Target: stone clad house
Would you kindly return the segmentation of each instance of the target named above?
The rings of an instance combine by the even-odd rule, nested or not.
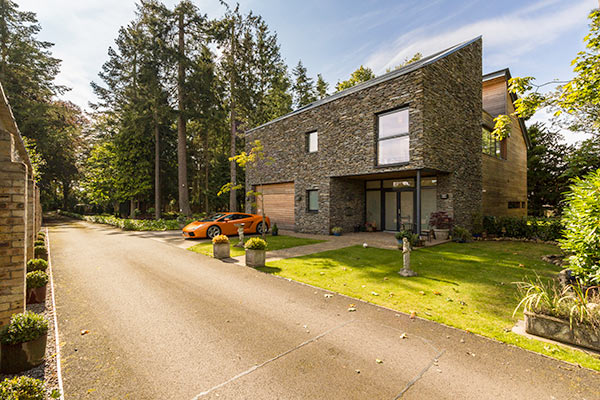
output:
[[[514,119],[511,136],[499,143],[490,137],[495,116],[513,111],[514,98],[507,92],[508,69],[482,76],[482,39],[476,38],[427,57],[364,83],[317,101],[247,132],[247,152],[255,140],[260,140],[270,163],[249,169],[246,175],[246,187],[263,193],[265,213],[281,228],[305,232],[328,234],[332,227],[341,226],[346,233],[369,224],[379,230],[394,231],[405,229],[422,232],[428,229],[431,212],[442,210],[452,215],[458,225],[470,227],[475,215],[526,215],[527,134],[522,121]],[[258,211],[248,202],[247,211]]]

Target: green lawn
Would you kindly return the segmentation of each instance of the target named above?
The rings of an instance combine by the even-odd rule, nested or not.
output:
[[[268,235],[266,238],[267,244],[267,251],[271,251],[319,243],[324,241],[320,240],[279,235],[281,236],[272,236]],[[212,242],[202,242],[187,249],[195,252],[210,256],[213,256]],[[239,242],[239,238],[230,238],[231,253],[231,257],[243,256],[245,253],[244,248],[232,247]]]
[[[464,244],[451,243],[413,251],[411,258],[412,267],[419,275],[413,278],[402,278],[396,273],[402,266],[401,252],[397,251],[357,246],[295,258],[285,259],[269,263],[263,271],[310,284],[407,313],[415,311],[421,317],[479,334],[600,371],[600,358],[578,351],[525,338],[510,331],[518,318],[522,319],[522,312],[512,317],[514,308],[519,302],[514,282],[538,275],[542,278],[550,278],[558,272],[560,268],[540,260],[541,255],[558,253],[559,249],[550,245],[503,241],[501,242],[487,241]]]

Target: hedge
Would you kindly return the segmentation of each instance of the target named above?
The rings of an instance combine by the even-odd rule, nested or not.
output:
[[[76,219],[97,223],[105,224],[117,227],[124,230],[137,231],[154,231],[177,230],[181,229],[178,220],[167,220],[163,219],[157,220],[128,219],[115,217],[110,215],[85,215],[64,211],[60,211],[59,214]],[[198,219],[196,218],[187,218],[182,221],[185,225]]]
[[[563,233],[564,227],[560,220],[547,218],[535,218],[503,217],[485,216],[483,219],[483,229],[489,235],[494,235],[498,237],[504,237],[524,239],[538,239],[544,241],[556,241],[562,237]]]

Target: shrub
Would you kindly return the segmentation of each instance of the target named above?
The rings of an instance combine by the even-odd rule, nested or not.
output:
[[[38,239],[43,238],[45,238],[46,235],[44,231],[41,231],[37,233],[37,237]]]
[[[483,215],[479,213],[475,213],[477,214],[473,214],[472,221],[472,234],[475,236],[481,236],[484,231],[483,220]]]
[[[154,207],[149,208],[147,210],[147,214],[153,215],[155,212],[156,211]]]
[[[276,223],[275,222],[272,228],[272,232],[271,230],[272,235],[278,235],[278,231],[279,229]]]
[[[558,219],[542,218],[506,217],[484,216],[483,219],[483,230],[489,235],[494,235],[500,237],[506,237],[526,239],[539,239],[545,241],[556,241],[561,237],[562,229],[562,224]]]
[[[215,244],[222,244],[229,243],[229,238],[225,235],[221,235],[223,234],[215,236],[212,240],[212,243]]]
[[[41,246],[45,247],[45,242],[46,241],[42,240],[39,239],[34,242],[34,246]]]
[[[38,258],[47,259],[48,254],[45,246],[34,246],[34,254],[35,258]]]
[[[0,383],[0,398],[6,400],[45,400],[45,391],[43,383],[41,380],[23,376],[19,377],[15,377],[11,379],[6,379]]]
[[[48,267],[48,262],[43,259],[36,258],[29,260],[27,263],[27,272],[40,271],[46,271]]]
[[[560,240],[560,247],[566,252],[572,255],[568,258],[569,266],[575,276],[587,285],[592,284],[600,284],[600,170],[586,175],[583,179],[575,178],[566,197],[566,207],[564,211],[562,221],[565,227],[564,239]]]
[[[267,243],[266,241],[262,239],[257,237],[254,237],[250,239],[245,243],[245,249],[248,250],[265,250],[267,247]]]
[[[466,228],[459,226],[455,226],[452,232],[452,237],[453,241],[461,243],[465,243],[472,240],[472,236],[470,232]]]
[[[10,344],[8,345],[23,343],[37,339],[47,334],[48,328],[48,324],[43,316],[26,310],[24,313],[16,314],[11,317],[10,324],[4,328],[0,334],[0,342],[3,344]]]
[[[45,286],[48,282],[48,275],[46,272],[39,270],[31,272],[28,272],[26,276],[26,285],[27,289],[32,289],[39,288]]]
[[[338,226],[331,228],[331,232],[336,235],[338,235],[342,234],[343,230],[341,227],[336,227]]]
[[[403,230],[401,231],[400,231],[395,234],[395,238],[400,242],[401,242],[403,238],[407,238],[412,248],[418,246],[419,242],[419,235],[412,232],[413,231],[407,230]],[[402,250],[402,246],[400,243],[398,247],[398,248]]]
[[[453,219],[444,211],[438,211],[431,214],[429,222],[431,226],[435,227],[437,229],[450,229],[453,223]]]

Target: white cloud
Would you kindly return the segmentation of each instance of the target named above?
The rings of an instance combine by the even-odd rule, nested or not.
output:
[[[589,0],[574,1],[562,7],[557,7],[556,0],[545,0],[508,14],[479,21],[432,35],[430,27],[417,29],[400,36],[391,45],[387,43],[368,57],[366,63],[377,73],[382,73],[387,68],[400,64],[406,57],[410,57],[418,51],[425,55],[431,54],[453,45],[473,38],[482,35],[484,42],[485,64],[495,67],[506,65],[507,60],[513,60],[542,45],[550,43],[566,31],[586,23],[587,15],[593,6]]]

